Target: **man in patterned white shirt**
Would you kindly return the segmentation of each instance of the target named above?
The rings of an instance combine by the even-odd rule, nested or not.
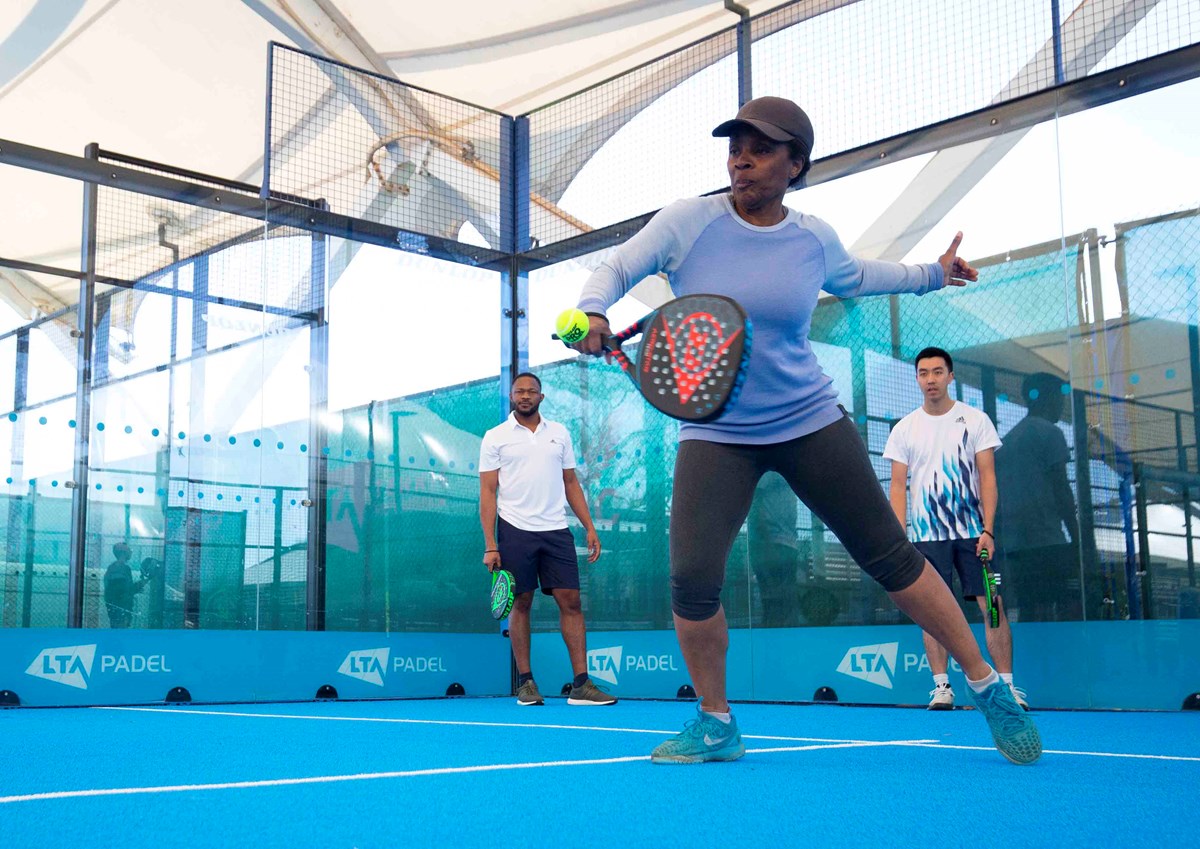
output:
[[[950,353],[934,346],[920,351],[915,360],[917,382],[924,396],[923,405],[900,420],[890,434],[883,456],[893,462],[889,501],[902,527],[909,523],[908,489],[912,490],[911,523],[914,543],[952,589],[954,572],[958,573],[963,598],[976,600],[986,618],[986,601],[981,554],[997,550],[993,533],[998,496],[993,452],[1002,444],[988,415],[951,397],[948,391],[954,376]],[[1000,621],[996,628],[985,627],[987,648],[998,674],[1009,685],[1018,704],[1028,710],[1023,694],[1013,686],[1011,629],[1001,599],[997,599]],[[924,643],[934,681],[929,710],[953,709],[954,693],[948,678],[948,651],[928,633],[923,631]]]

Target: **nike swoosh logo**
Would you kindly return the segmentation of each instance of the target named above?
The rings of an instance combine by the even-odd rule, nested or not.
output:
[[[731,735],[729,736],[714,739],[710,735],[706,734],[703,739],[706,745],[711,746],[717,746],[726,742],[729,740]]]

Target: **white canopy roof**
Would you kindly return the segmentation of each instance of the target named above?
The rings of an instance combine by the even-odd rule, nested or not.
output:
[[[91,141],[108,150],[249,183],[261,183],[268,42],[279,42],[507,114],[519,115],[735,25],[740,18],[720,0],[560,0],[554,3],[453,0],[439,3],[330,0],[10,0],[0,6],[0,137],[78,156]],[[78,269],[82,194],[77,181],[0,165],[0,256],[69,269]],[[937,154],[922,170],[913,186],[851,246],[860,255],[897,260],[1011,148],[1022,131]],[[1086,72],[1103,59],[1110,45],[1118,42],[1160,3],[1083,0],[1064,20],[1065,65]],[[33,306],[46,313],[76,300],[74,281],[0,268],[0,297],[27,317]],[[599,135],[576,148],[550,185],[536,187],[551,205],[606,136]],[[1053,51],[1047,41],[1008,84],[1053,76]],[[629,120],[654,93],[648,91],[613,107],[619,124]],[[480,219],[497,214],[493,203],[470,197],[452,199]],[[854,0],[803,4],[808,15],[855,5]],[[754,15],[781,5],[780,0],[746,0],[741,5]]]
[[[738,16],[718,0],[565,0],[549,3],[454,0],[438,3],[335,0],[11,0],[0,5],[0,137],[78,156],[91,141],[108,150],[226,178],[261,183],[268,42],[276,41],[507,114],[521,114],[738,23]],[[0,256],[69,269],[78,269],[81,190],[76,181],[0,166],[0,191],[7,200],[0,211]],[[3,269],[5,300],[16,307],[40,300],[44,311],[73,301],[73,282]],[[742,5],[756,13],[780,5],[779,0],[748,0]],[[32,293],[37,286],[51,290],[53,297]]]

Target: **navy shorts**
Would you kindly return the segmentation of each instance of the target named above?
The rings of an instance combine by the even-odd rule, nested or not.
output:
[[[933,566],[949,587],[953,590],[953,574],[957,572],[963,598],[968,600],[985,595],[982,562],[976,554],[977,538],[945,541],[934,541],[914,542],[915,546]]]
[[[525,531],[499,519],[497,540],[502,567],[515,577],[515,595],[531,592],[540,585],[543,593],[549,595],[555,589],[580,589],[579,571],[574,539],[568,528],[546,531]]]

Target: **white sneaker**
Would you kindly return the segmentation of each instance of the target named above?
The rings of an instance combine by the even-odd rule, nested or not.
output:
[[[1025,711],[1029,711],[1030,707],[1026,699],[1026,695],[1025,691],[1010,684],[1008,685],[1017,704]]]
[[[929,710],[949,710],[953,709],[954,703],[954,694],[950,684],[938,684],[930,692],[931,700],[927,708]]]

